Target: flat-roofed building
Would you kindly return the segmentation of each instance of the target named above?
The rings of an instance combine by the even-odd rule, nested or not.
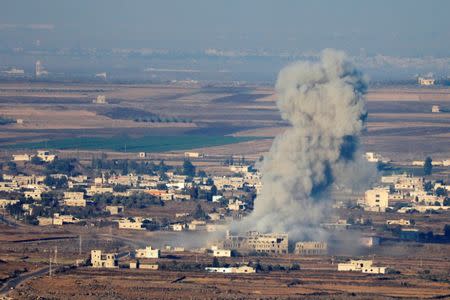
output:
[[[116,253],[108,253],[102,254],[102,250],[92,250],[91,253],[91,261],[92,267],[97,268],[118,268],[118,254]]]
[[[28,154],[16,154],[12,155],[13,159],[13,161],[31,161],[31,160],[33,156]]]
[[[54,161],[57,157],[56,155],[52,155],[48,150],[38,150],[36,156],[40,158],[42,161],[46,162],[50,162]]]
[[[377,267],[373,266],[373,261],[371,260],[350,260],[349,262],[343,263],[339,263],[338,266],[338,271],[355,271],[364,273],[377,274],[384,274],[386,271],[386,267]]]
[[[160,256],[160,250],[158,249],[154,249],[150,246],[146,246],[148,247],[141,249],[137,249],[135,254],[136,258],[159,258]]]
[[[238,267],[207,267],[204,269],[208,272],[213,273],[223,273],[227,274],[233,273],[237,274],[256,273],[256,272],[255,268],[248,266],[240,266]]]
[[[119,229],[124,229],[141,230],[145,230],[145,227],[143,227],[143,223],[144,219],[140,217],[128,217],[130,218],[125,218],[118,220],[118,225]]]
[[[14,204],[19,203],[19,200],[14,200],[4,199],[0,199],[0,208],[4,208],[9,205],[13,205]]]
[[[234,250],[251,252],[253,251],[262,253],[277,254],[288,254],[288,234],[284,233],[267,233],[265,234],[254,231],[250,231],[245,235],[238,236],[238,235],[232,236],[228,232],[226,238],[222,242],[221,248],[226,249]]]
[[[200,158],[204,157],[204,154],[203,153],[195,152],[185,152],[184,154],[186,158]]]
[[[157,270],[159,269],[159,265],[154,263],[151,263],[139,262],[139,264],[138,268],[140,269],[153,270]]]
[[[388,202],[389,192],[387,189],[383,188],[373,188],[375,189],[367,190],[365,193],[364,203],[365,205],[365,210],[371,211],[384,212],[388,206]]]
[[[51,217],[37,217],[38,225],[41,226],[46,226],[53,225],[53,218]]]
[[[32,191],[25,191],[24,194],[25,198],[32,198],[34,200],[41,200],[42,191],[38,190],[34,190]]]
[[[433,86],[435,83],[435,79],[431,77],[418,77],[418,81],[419,85],[424,86]]]
[[[296,254],[308,256],[309,255],[326,255],[327,253],[327,243],[325,242],[307,241],[303,241],[301,242],[297,242],[295,245],[295,250],[294,250]]]
[[[432,113],[439,113],[440,112],[440,108],[439,105],[433,105],[432,108]]]
[[[68,206],[72,206],[85,207],[87,203],[85,199],[84,198],[84,193],[82,192],[64,192],[64,205]]]
[[[124,212],[124,206],[106,206],[105,209],[107,211],[112,215],[116,215]]]
[[[185,230],[186,226],[186,224],[182,223],[176,223],[171,225],[173,231],[181,231]]]
[[[386,220],[386,224],[388,225],[392,225],[407,226],[411,225],[411,224],[410,220],[400,219],[398,220]]]
[[[214,257],[231,257],[231,250],[225,249],[214,249],[211,251],[213,251],[212,253]]]

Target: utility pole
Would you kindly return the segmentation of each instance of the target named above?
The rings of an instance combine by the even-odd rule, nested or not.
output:
[[[54,261],[55,267],[57,264],[57,256],[58,250],[57,246],[55,246]]]
[[[82,237],[80,233],[79,238],[79,256],[81,256],[82,252]]]
[[[51,253],[51,249],[49,249],[49,277],[53,276],[52,275],[52,260]]]

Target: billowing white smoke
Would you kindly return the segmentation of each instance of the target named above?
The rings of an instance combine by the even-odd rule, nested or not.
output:
[[[261,193],[257,196],[253,213],[238,225],[238,230],[257,230],[263,232],[289,232],[293,237],[318,238],[320,225],[330,205],[330,200],[327,192],[334,181],[346,182],[339,176],[352,177],[345,172],[356,169],[352,166],[358,158],[355,154],[358,147],[358,137],[363,129],[366,112],[363,97],[366,90],[366,85],[363,76],[346,58],[344,53],[333,50],[324,50],[319,62],[296,62],[282,69],[278,77],[276,88],[278,99],[277,104],[283,118],[292,125],[284,133],[276,137],[268,154],[264,158],[261,168],[263,185]]]

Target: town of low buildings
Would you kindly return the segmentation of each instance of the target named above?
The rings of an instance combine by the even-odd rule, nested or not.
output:
[[[209,273],[232,274],[251,274],[256,272],[255,262],[236,267],[236,257],[257,256],[282,256],[292,253],[295,260],[305,256],[320,256],[333,255],[333,241],[309,240],[291,241],[291,250],[287,233],[264,233],[252,231],[239,234],[227,233],[224,238],[203,248],[191,249],[183,242],[186,237],[213,232],[218,236],[227,230],[231,222],[243,218],[252,211],[254,199],[261,187],[261,175],[247,164],[224,166],[229,175],[192,177],[168,171],[161,175],[156,173],[146,174],[111,172],[96,170],[88,175],[78,174],[51,174],[47,175],[12,173],[3,175],[0,184],[0,190],[22,200],[4,198],[0,199],[0,208],[20,204],[24,214],[32,215],[33,210],[40,210],[49,193],[54,193],[60,212],[47,211],[35,218],[39,226],[50,226],[42,230],[54,230],[53,226],[71,225],[63,229],[69,231],[80,223],[89,226],[109,226],[111,241],[115,235],[111,231],[128,236],[154,236],[143,230],[157,230],[169,236],[183,236],[178,242],[180,246],[167,246],[161,251],[150,246],[121,253],[111,251],[91,250],[91,265],[95,268],[120,268],[124,268],[154,270],[167,270],[169,256],[180,257],[182,262],[186,256],[195,255],[214,262],[212,268],[203,262],[188,267],[203,269]],[[414,215],[394,215],[394,213],[426,213],[432,210],[443,211],[449,208],[446,196],[436,194],[437,190],[449,191],[449,185],[444,182],[407,174],[394,174],[381,177],[381,182],[363,193],[353,193],[351,217],[341,215],[324,220],[319,229],[339,234],[350,229],[373,228],[378,229],[362,233],[352,239],[352,246],[358,249],[369,248],[374,251],[381,247],[386,238],[393,239],[419,241],[423,233],[415,227]],[[372,260],[352,260],[338,264],[337,271],[360,272],[370,274],[384,274],[389,270],[385,267],[374,266]],[[20,165],[27,165],[35,156],[39,156],[43,162],[48,163],[54,159],[48,151],[40,151],[35,154],[18,154],[12,158]],[[141,196],[149,203],[141,210],[127,201],[136,195]],[[386,161],[378,154],[368,151],[365,158],[372,163]],[[77,211],[87,211],[96,208],[96,218],[77,217]],[[44,184],[51,179],[67,181],[67,186],[60,188]],[[174,210],[158,215],[159,208],[154,210],[150,205],[173,206]],[[344,210],[350,201],[342,197],[335,207]],[[204,212],[197,214],[192,204],[201,206]],[[188,154],[188,157],[202,158],[201,154]],[[138,161],[144,161],[146,156],[142,155]],[[388,233],[376,231],[381,227]],[[201,199],[195,193],[205,195]]]

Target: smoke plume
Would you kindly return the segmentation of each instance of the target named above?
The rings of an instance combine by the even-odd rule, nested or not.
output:
[[[359,137],[365,126],[366,112],[363,97],[366,91],[366,84],[363,76],[346,58],[343,52],[332,50],[324,50],[318,62],[306,62],[302,61],[291,64],[281,70],[276,83],[277,105],[284,120],[288,121],[291,125],[286,131],[275,138],[268,154],[264,158],[261,168],[263,186],[261,192],[256,198],[253,212],[239,224],[237,230],[257,230],[263,232],[289,232],[293,238],[320,238],[320,224],[324,219],[330,206],[329,188],[335,181],[346,182],[352,176],[346,172],[355,170],[354,164],[361,156],[357,154]]]

